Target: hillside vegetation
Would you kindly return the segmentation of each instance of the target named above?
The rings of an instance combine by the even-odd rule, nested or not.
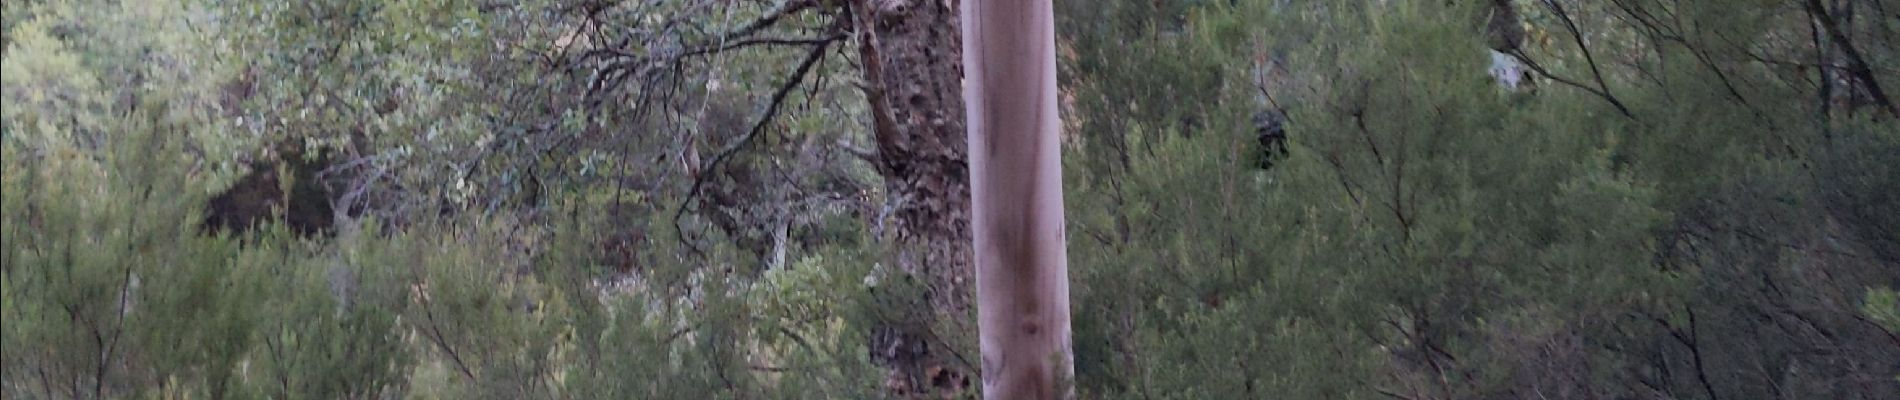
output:
[[[977,398],[982,378],[968,284],[963,131],[952,1],[786,0],[148,0],[7,0],[0,34],[0,398],[624,399]],[[1900,0],[1055,1],[1076,397],[1095,399],[1900,399],[1900,78]]]

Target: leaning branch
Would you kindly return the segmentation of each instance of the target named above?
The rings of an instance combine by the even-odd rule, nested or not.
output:
[[[816,0],[788,0],[780,3],[757,18],[740,27],[721,35],[717,40],[722,42],[749,36],[763,29],[771,26],[784,16],[818,5]]]
[[[1533,60],[1521,50],[1514,49],[1506,53],[1519,61],[1542,77],[1583,90],[1604,99],[1618,110],[1620,114],[1633,119],[1634,115],[1625,104],[1612,94],[1595,86],[1586,84],[1557,75]]]
[[[1552,0],[1544,0],[1543,2],[1563,24],[1565,28],[1577,44],[1585,61],[1591,72],[1597,87],[1591,91],[1610,102],[1619,112],[1627,117],[1634,118],[1633,114],[1611,91],[1597,63],[1581,30],[1567,11],[1559,4]],[[1542,74],[1554,80],[1564,81],[1557,78],[1540,68],[1532,67]],[[1528,65],[1533,64],[1527,57],[1523,57],[1521,50],[1516,55]],[[1564,82],[1575,86],[1582,87],[1572,82]]]
[[[708,43],[737,43],[757,40],[747,39],[763,30],[773,26],[787,15],[818,5],[815,0],[790,0],[779,3],[756,18],[738,27],[708,39]],[[594,49],[582,54],[581,60],[598,57],[609,58],[642,59],[641,55],[628,52],[616,48],[622,46],[614,46]],[[682,58],[686,56],[710,53],[741,46],[707,46],[677,54],[671,58]]]
[[[870,107],[869,112],[873,125],[873,137],[877,149],[882,150],[891,148],[890,143],[898,137],[902,131],[898,124],[891,104],[885,95],[884,78],[884,68],[874,27],[875,18],[873,14],[874,6],[865,0],[847,2],[847,12],[851,17],[858,43],[859,59],[864,80],[857,86],[863,93]],[[877,158],[865,158],[881,171],[887,170],[889,166],[881,156]]]
[[[474,380],[478,379],[469,366],[455,349],[447,341],[445,336],[440,328],[440,322],[435,318],[427,290],[421,283],[414,285],[417,299],[424,311],[424,315],[428,323],[428,330],[423,331],[425,337],[435,344],[441,350],[448,355],[451,362],[457,367],[459,372],[469,379]]]
[[[682,234],[677,236],[688,248],[697,252],[697,247],[687,242],[680,221],[683,214],[702,190],[705,183],[717,168],[732,156],[755,140],[769,125],[774,119],[784,101],[792,91],[802,84],[806,76],[824,56],[831,43],[843,36],[834,36],[832,39],[820,42],[809,51],[788,80],[773,93],[762,117],[755,122],[747,134],[726,146],[711,159],[702,165],[699,170],[705,172],[695,176],[692,185],[674,212],[673,221],[676,230]]]
[[[778,38],[772,37],[740,39],[726,43],[701,47],[688,50],[680,54],[680,58],[710,54],[747,47],[758,46],[807,46],[825,44],[843,38],[843,33],[824,37],[812,38]]]
[[[625,50],[627,44],[636,38],[622,38],[619,44],[597,47],[581,53],[575,60],[583,62],[600,59],[604,64],[589,83],[588,95],[619,85],[621,78],[639,73],[649,68],[668,65],[677,65],[685,58],[710,54],[743,47],[766,45],[788,46],[827,43],[835,39],[829,37],[805,39],[797,38],[761,38],[753,37],[762,31],[775,25],[789,15],[817,6],[817,0],[785,0],[767,10],[757,18],[730,30],[707,39],[707,43],[717,44],[683,49],[679,48],[670,48],[654,52],[641,53]],[[660,33],[640,40],[648,43],[657,42],[662,37],[672,36],[674,20],[667,23]]]
[[[1811,14],[1820,22],[1830,40],[1840,47],[1848,62],[1848,71],[1865,84],[1871,98],[1893,116],[1900,117],[1900,109],[1888,97],[1875,78],[1871,68],[1865,59],[1836,21],[1828,15],[1824,7],[1819,0],[1807,0],[1806,6]]]

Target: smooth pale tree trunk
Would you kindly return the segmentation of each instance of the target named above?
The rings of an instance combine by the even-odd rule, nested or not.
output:
[[[1069,397],[1072,360],[1061,177],[1053,12],[1051,0],[963,0],[962,7],[963,58],[972,201],[978,317],[984,394],[987,399],[1052,399]]]

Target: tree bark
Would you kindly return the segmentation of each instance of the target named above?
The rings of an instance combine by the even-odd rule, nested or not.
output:
[[[972,292],[967,151],[963,113],[959,34],[954,3],[940,0],[852,0],[848,3],[877,145],[874,163],[883,179],[888,198],[883,211],[891,217],[899,251],[897,263],[905,272],[926,283],[925,302],[932,309],[880,327],[873,336],[873,361],[893,369],[905,384],[895,392],[906,396],[961,391],[975,366],[957,351],[968,346],[968,308]]]
[[[867,96],[871,106],[880,172],[884,175],[899,236],[906,241],[921,242],[928,248],[921,263],[922,272],[944,280],[934,302],[959,309],[968,298],[955,289],[969,272],[967,151],[961,92],[962,71],[956,60],[961,52],[956,18],[946,1],[856,0],[853,9]]]
[[[969,132],[979,331],[982,359],[984,396],[989,399],[1053,399],[1073,396],[1066,385],[1073,373],[1061,182],[1060,143],[1052,2],[1048,1],[966,0],[962,7],[966,104]]]

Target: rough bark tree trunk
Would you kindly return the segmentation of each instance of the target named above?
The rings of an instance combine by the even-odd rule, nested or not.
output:
[[[874,356],[903,376],[910,394],[960,390],[972,368],[955,349],[964,346],[957,333],[966,331],[972,272],[969,233],[969,198],[959,33],[954,2],[938,0],[854,0],[849,2],[877,149],[876,166],[883,177],[887,195],[886,212],[894,219],[901,269],[927,283],[926,302],[932,311],[911,321],[899,321],[873,336]]]
[[[937,1],[859,0],[858,7],[859,46],[874,119],[879,165],[893,200],[891,206],[901,237],[928,244],[920,266],[930,271],[918,271],[949,278],[944,284],[955,286],[968,274],[968,206],[969,196],[960,66],[958,62],[960,46],[956,17],[949,3]],[[967,295],[948,289],[938,301],[960,307],[967,302]]]
[[[988,399],[1056,399],[1073,395],[1065,385],[1073,374],[1060,163],[1060,120],[1058,116],[1053,9],[1049,0],[967,0],[962,9],[964,49],[963,62],[968,75],[965,96],[968,118],[978,310],[984,394]]]

